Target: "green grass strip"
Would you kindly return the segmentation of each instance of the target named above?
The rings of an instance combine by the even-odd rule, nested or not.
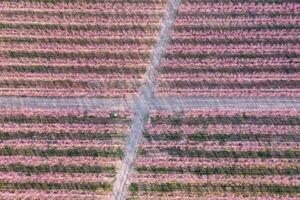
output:
[[[300,81],[296,80],[261,80],[257,81],[240,83],[232,82],[223,82],[213,81],[209,82],[205,80],[203,81],[196,81],[192,82],[187,80],[173,80],[171,81],[167,81],[160,84],[160,87],[165,88],[183,88],[196,89],[194,88],[200,89],[204,88],[211,89],[216,89],[220,88],[225,89],[232,89],[236,88],[243,89],[254,89],[252,88],[259,89],[265,88],[272,89],[278,89],[282,88],[291,89],[296,89],[300,86]]]
[[[0,155],[5,156],[13,156],[17,155],[30,156],[39,156],[43,157],[54,156],[65,156],[74,157],[79,156],[100,157],[123,157],[124,153],[123,152],[120,148],[114,149],[98,150],[100,149],[87,149],[89,150],[79,148],[67,149],[62,150],[54,149],[50,149],[42,150],[30,148],[22,149],[15,149],[10,147],[6,147],[1,149],[0,150]]]
[[[170,173],[183,174],[187,173],[199,175],[214,175],[218,174],[229,175],[259,175],[263,176],[268,175],[280,175],[289,176],[300,175],[300,168],[271,168],[256,167],[252,168],[238,167],[209,167],[205,168],[199,167],[184,167],[186,168],[176,167],[173,168],[169,167],[170,168],[166,167],[161,166],[163,167],[137,167],[136,170],[140,173],[148,173],[150,172],[156,174],[168,174]],[[198,164],[201,165],[201,163]]]
[[[132,74],[134,75],[139,74],[143,74],[146,72],[146,68],[143,66],[128,67],[124,66],[77,66],[79,67],[73,66],[58,66],[38,65],[10,65],[1,67],[2,72],[18,72],[39,73],[53,73],[57,74],[62,73],[75,73],[84,74],[88,73],[105,74]]]
[[[252,24],[246,25],[248,24],[241,25],[231,23],[233,24],[227,25],[215,25],[211,24],[207,25],[200,25],[202,24],[196,25],[178,25],[174,26],[174,31],[179,32],[193,32],[202,31],[203,29],[210,30],[223,31],[228,30],[232,31],[237,30],[254,30],[258,31],[263,30],[274,30],[291,29],[295,29],[300,28],[300,25],[295,23],[296,24],[281,23],[283,24]]]
[[[144,137],[150,141],[152,140],[157,141],[178,141],[182,140],[183,137],[191,141],[217,141],[221,142],[234,141],[279,141],[283,142],[294,141],[292,142],[300,141],[300,135],[298,134],[282,134],[278,135],[262,134],[212,134],[199,133],[183,135],[185,134],[178,132],[173,132],[175,133],[167,133],[156,135],[152,135],[145,133],[144,132]]]
[[[51,88],[73,88],[80,89],[84,88],[91,89],[97,89],[97,90],[106,88],[107,89],[115,88],[120,89],[132,89],[136,88],[139,84],[140,83],[136,83],[135,86],[132,80],[132,82],[125,80],[106,80],[102,81],[94,80],[83,80],[78,81],[70,79],[68,80],[7,80],[1,81],[0,79],[0,87],[7,88],[35,88],[33,87],[41,88],[41,87],[50,89]]]
[[[220,124],[224,125],[229,124],[235,125],[244,124],[267,125],[300,125],[300,117],[296,116],[292,116],[284,117],[280,116],[276,117],[272,116],[265,116],[259,117],[252,115],[240,114],[242,115],[235,115],[231,117],[219,115],[220,116],[213,117],[207,116],[209,117],[204,117],[200,116],[196,117],[185,117],[187,118],[171,116],[169,117],[163,118],[159,115],[151,117],[151,124],[155,125],[158,124],[167,124],[176,125],[178,126],[183,124],[192,125],[201,125],[206,126],[211,124],[215,125]]]
[[[138,32],[150,32],[148,31],[154,32],[158,31],[160,27],[159,25],[152,25],[134,24],[130,25],[114,24],[110,25],[92,24],[58,24],[60,23],[55,24],[51,24],[37,23],[33,24],[29,23],[20,23],[16,24],[12,23],[0,23],[0,29],[31,29],[48,30],[52,30],[73,31],[105,31],[103,30],[112,31],[133,31],[131,30]]]
[[[102,45],[100,44],[118,45],[116,44],[123,45],[152,45],[157,41],[153,38],[138,39],[132,38],[126,38],[122,39],[116,38],[101,38],[97,39],[87,38],[44,38],[22,37],[23,38],[14,37],[1,37],[0,35],[0,42],[4,42],[13,43],[11,42],[18,43],[49,43],[66,44],[70,44],[75,45],[73,44],[84,45],[90,45],[94,44]]]
[[[134,52],[130,51],[126,52],[113,52],[103,51],[97,52],[93,51],[89,52],[73,52],[53,51],[49,51],[45,52],[39,51],[29,51],[21,50],[19,51],[7,51],[3,52],[4,55],[8,57],[15,58],[20,58],[24,57],[29,58],[35,58],[56,59],[63,58],[74,59],[83,58],[88,59],[92,59],[96,58],[101,59],[148,59],[150,56],[150,52]]]
[[[80,190],[95,191],[100,189],[105,191],[109,191],[112,189],[112,185],[108,183],[102,183],[96,182],[98,183],[42,183],[30,182],[14,183],[0,182],[0,191],[9,189],[10,190],[26,190],[30,189],[47,190]]]
[[[201,194],[205,192],[214,191],[226,192],[241,193],[265,193],[286,194],[296,194],[300,193],[300,186],[289,186],[273,184],[274,185],[261,184],[253,185],[255,184],[243,185],[218,184],[191,184],[175,183],[153,184],[142,184],[132,183],[130,187],[130,191],[133,192],[143,191],[148,192],[172,192],[179,191],[192,192],[196,192]]]
[[[160,150],[161,152],[165,152],[172,156],[177,157],[195,157],[216,158],[293,158],[297,159],[300,158],[300,151],[293,151],[289,150],[283,151],[228,151],[224,150],[216,151],[209,151],[193,149],[183,150],[179,148],[175,147],[173,148],[161,148]],[[146,150],[140,149],[139,152],[140,155],[145,155],[152,154]]]
[[[0,171],[3,172],[20,172],[29,174],[32,173],[49,173],[53,172],[68,173],[106,173],[115,174],[116,170],[114,166],[95,166],[83,165],[79,166],[71,165],[52,165],[54,166],[46,165],[39,165],[35,166],[18,164],[11,164],[7,165],[0,165]]]
[[[4,116],[0,117],[0,123],[36,123],[51,124],[55,123],[70,124],[76,123],[83,124],[105,124],[124,123],[129,123],[131,119],[125,118],[121,118],[105,117],[85,116],[81,117],[75,116],[38,116],[28,117],[21,115],[15,115],[13,116]]]
[[[232,73],[230,74],[239,73],[249,73],[247,74],[256,73],[261,73],[265,72],[274,73],[282,73],[286,74],[299,73],[300,71],[300,63],[298,66],[284,65],[280,65],[260,67],[250,66],[244,65],[241,67],[234,67],[236,68],[228,67],[220,67],[216,66],[216,68],[202,67],[196,68],[198,67],[191,67],[187,68],[177,65],[179,66],[172,66],[172,68],[166,67],[167,66],[162,66],[159,70],[159,72],[164,74],[171,73],[186,73],[190,74],[201,73]]]
[[[126,137],[125,133],[118,133],[106,132],[108,133],[102,132],[78,132],[74,133],[62,132],[57,133],[45,132],[41,133],[35,132],[20,132],[14,133],[4,132],[0,132],[0,140],[5,140],[24,139],[45,140],[105,140],[120,139],[122,140]]]

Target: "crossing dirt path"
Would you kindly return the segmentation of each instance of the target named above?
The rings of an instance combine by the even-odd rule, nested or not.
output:
[[[120,169],[116,177],[116,180],[113,189],[113,193],[112,200],[120,200],[125,199],[127,190],[129,186],[130,176],[133,171],[134,159],[135,161],[138,145],[142,137],[142,133],[144,129],[145,124],[148,120],[152,102],[154,95],[154,91],[156,83],[155,76],[160,65],[160,63],[164,55],[168,42],[170,38],[170,33],[175,16],[181,0],[170,0],[167,4],[165,14],[162,23],[162,25],[157,44],[155,45],[145,77],[145,83],[141,88],[141,92],[138,98],[134,103],[133,111],[134,113],[134,117],[130,134],[127,143],[125,152],[125,156]]]

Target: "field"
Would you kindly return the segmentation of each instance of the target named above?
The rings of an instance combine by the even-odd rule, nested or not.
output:
[[[34,109],[26,110],[6,109],[2,109],[0,119],[0,136],[1,140],[0,147],[0,199],[15,199],[19,198],[34,199],[38,197],[41,199],[50,198],[58,199],[67,197],[73,199],[109,199],[115,174],[119,167],[122,159],[124,146],[124,139],[127,135],[130,128],[131,116],[130,112],[114,112],[71,110],[56,110]]]
[[[139,147],[136,163],[136,172],[132,178],[130,188],[132,199],[226,199],[280,199],[298,199],[300,190],[299,185],[300,164],[298,159],[300,154],[299,143],[300,118],[299,112],[290,110],[264,111],[230,110],[190,110],[185,112],[177,112],[157,111],[151,113],[150,120],[143,134],[145,139]]]
[[[1,0],[0,5],[0,199],[9,200],[196,200],[300,200],[300,0]]]
[[[40,1],[0,1],[0,66],[1,70],[0,79],[0,95],[4,96],[89,97],[131,97],[137,94],[139,87],[142,83],[152,49],[157,37],[166,1],[161,0],[139,1],[88,1],[84,2],[76,1],[38,0]]]
[[[160,83],[157,91],[158,95],[167,96],[172,95],[179,96],[299,96],[300,92],[299,60],[300,52],[299,42],[300,38],[300,4],[295,1],[221,1],[183,0],[179,8],[165,57],[162,63],[158,77]]]

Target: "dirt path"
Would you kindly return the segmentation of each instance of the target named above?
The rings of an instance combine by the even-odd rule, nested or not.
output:
[[[92,109],[111,110],[121,110],[132,109],[134,100],[132,99],[114,98],[110,99],[106,98],[56,98],[34,97],[0,97],[0,107],[12,107],[43,108],[80,108],[88,110]]]
[[[212,97],[167,97],[163,98],[156,98],[153,100],[152,109],[156,109],[175,110],[200,109],[210,108],[213,109],[223,108],[232,109],[266,109],[264,110],[273,109],[291,109],[300,110],[300,98],[284,97],[232,97],[234,98],[228,97],[220,97],[216,98]]]
[[[162,59],[164,55],[168,42],[170,38],[170,31],[181,0],[170,0],[167,5],[165,15],[162,22],[162,26],[157,44],[154,48],[154,50],[150,60],[150,63],[145,76],[145,82],[141,89],[141,93],[138,99],[135,101],[133,109],[134,113],[134,117],[131,132],[127,142],[125,156],[120,169],[116,177],[116,180],[113,189],[113,193],[112,200],[121,200],[125,199],[129,185],[130,177],[133,171],[138,145],[141,140],[145,124],[148,120],[151,107],[153,99],[153,95],[156,82],[155,75]]]
[[[216,108],[259,109],[270,109],[283,108],[300,110],[300,98],[284,97],[156,97],[154,98],[150,98],[147,102],[151,109],[181,110],[197,108]],[[118,98],[109,99],[105,98],[50,98],[28,97],[0,97],[0,108],[9,107],[46,108],[80,108],[90,110],[95,109],[108,110],[134,110],[135,103],[139,100]]]

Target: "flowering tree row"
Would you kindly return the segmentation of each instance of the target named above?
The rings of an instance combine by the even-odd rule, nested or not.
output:
[[[233,80],[237,81],[241,79],[240,81],[245,80],[245,81],[254,79],[261,80],[265,80],[263,79],[270,80],[274,80],[278,79],[283,80],[287,80],[291,79],[292,80],[296,80],[300,77],[300,73],[286,74],[288,73],[276,73],[264,72],[260,73],[242,74],[219,73],[201,73],[187,74],[177,73],[175,72],[171,74],[162,74],[158,75],[158,78],[163,80],[164,81],[170,81],[170,79],[173,79],[177,81],[181,80],[184,81],[188,80],[195,81],[199,80],[200,81],[205,81],[203,80],[212,81],[217,81],[214,79],[218,79],[222,81],[226,81]]]
[[[19,198],[31,198],[37,192],[30,192],[38,190],[41,194],[41,198],[48,196],[53,199],[62,198],[72,190],[74,198],[86,198],[86,199],[103,196],[105,198],[111,194],[112,190],[112,186],[117,172],[121,166],[124,148],[124,137],[128,134],[132,115],[131,111],[119,111],[113,112],[96,109],[92,110],[76,109],[53,109],[23,108],[19,109],[15,108],[2,108],[0,116],[1,125],[0,136],[1,140],[0,145],[0,184],[3,188],[0,193],[0,197],[4,197],[8,199]],[[56,190],[55,194],[50,192]],[[78,193],[85,190],[85,193]]]
[[[19,109],[15,108],[2,108],[1,107],[0,112],[1,117],[16,116],[32,117],[37,116],[35,117],[49,116],[58,118],[63,117],[81,117],[90,116],[104,118],[109,118],[114,117],[111,115],[115,115],[115,117],[126,118],[130,118],[132,114],[130,111],[117,111],[115,112],[105,111],[98,109],[87,111],[83,109],[67,109],[67,108],[62,110],[60,109],[48,109],[36,108],[32,109],[28,108],[23,108]],[[84,126],[83,124],[79,124],[78,126]],[[101,122],[98,123],[101,124]]]
[[[46,29],[46,26],[43,30],[41,23],[39,28],[34,28],[33,24],[32,28],[28,27],[29,28],[18,26],[20,27],[11,27],[7,26],[1,29],[1,36],[8,36],[22,37],[26,36],[28,37],[32,36],[37,37],[44,37],[48,36],[55,37],[80,37],[95,38],[93,39],[100,38],[118,38],[135,37],[139,39],[146,37],[152,37],[158,32],[157,28],[151,29],[150,28],[146,29],[141,29],[143,28],[137,29],[132,28],[130,29],[119,29],[115,28],[115,30],[103,29],[99,30],[85,29],[80,30],[57,29]]]
[[[266,169],[265,172],[269,169],[269,173],[272,174],[280,173],[280,171],[272,170],[272,169],[299,169],[300,165],[299,160],[295,159],[291,159],[271,158],[267,159],[261,158],[218,158],[214,159],[208,158],[184,157],[176,157],[169,155],[165,155],[158,157],[139,157],[135,163],[138,170],[142,172],[153,169],[153,171],[164,172],[163,168],[169,169],[179,173],[182,169],[182,173],[186,171],[193,170],[195,171],[198,168],[208,169],[219,168],[229,168],[246,169],[248,168],[253,169],[261,169],[263,175],[263,169]],[[215,174],[222,174],[222,171],[217,171],[216,169]],[[260,174],[258,170],[257,170],[255,174]],[[285,174],[283,170],[282,172],[283,176]],[[227,174],[224,169],[223,173]],[[168,170],[164,171],[168,174]],[[208,176],[210,174],[207,170]],[[297,172],[297,170],[294,171]]]
[[[156,91],[159,96],[182,96],[186,97],[191,96],[200,96],[221,97],[233,97],[242,96],[247,97],[251,96],[256,97],[299,97],[300,91],[300,89],[236,89],[238,88],[230,89],[164,89],[160,88],[160,89]]]
[[[292,134],[299,135],[300,126],[282,125],[276,126],[278,125],[258,125],[250,124],[252,125],[247,124],[237,125],[228,124],[224,125],[216,124],[218,125],[210,125],[212,124],[206,126],[202,125],[186,125],[176,126],[168,124],[161,124],[153,126],[149,123],[146,127],[147,133],[152,136],[164,134],[172,134],[179,133],[183,135],[193,135],[197,134],[210,135],[216,135],[220,134],[229,135],[246,134],[244,135],[250,134],[254,135],[263,134],[272,136],[279,135],[287,135]]]
[[[267,54],[284,53],[284,52],[288,54],[299,54],[299,45],[295,44],[285,43],[287,44],[275,45],[261,45],[263,44],[255,45],[242,44],[240,45],[236,44],[216,45],[206,45],[200,44],[202,45],[187,44],[181,43],[179,44],[173,44],[168,47],[169,49],[168,48],[170,54],[177,54],[181,53],[185,54],[192,53],[197,53],[198,55],[205,54],[231,54],[235,55],[244,54],[263,54],[263,55]]]
[[[0,95],[3,96],[25,96],[46,97],[100,97],[115,98],[134,97],[139,93],[134,89],[82,89],[76,89],[69,90],[71,89],[55,88],[51,89],[39,88],[20,88],[16,89],[12,88],[0,88]]]
[[[134,0],[136,1],[129,0],[128,2],[124,1],[122,2],[114,0],[104,1],[100,0],[92,2],[85,2],[75,1],[72,3],[69,1],[64,2],[59,0],[53,0],[52,3],[48,0],[41,0],[40,3],[32,2],[20,2],[14,3],[16,2],[5,1],[1,2],[0,7],[8,9],[41,10],[52,10],[57,12],[58,10],[63,11],[77,11],[75,10],[94,12],[105,12],[109,11],[111,12],[115,11],[120,12],[143,12],[160,11],[164,11],[164,5],[166,4],[166,0],[155,0],[143,1],[145,0],[140,1]]]
[[[34,73],[22,72],[4,72],[0,74],[0,79],[3,80],[26,80],[26,79],[35,81],[39,80],[48,79],[55,81],[59,80],[63,80],[84,81],[101,81],[106,80],[108,79],[113,81],[111,82],[123,81],[125,82],[130,80],[133,81],[137,82],[137,83],[142,81],[142,74],[133,74],[111,73],[107,74],[91,73],[86,74],[84,73],[59,73],[55,74],[45,73],[38,73],[32,72]]]
[[[5,190],[1,191],[0,195],[0,199],[1,198],[8,200],[25,199],[39,200],[41,199],[56,200],[63,199],[61,200],[74,199],[79,199],[94,200],[99,199],[108,200],[110,199],[110,195],[109,193],[105,194],[99,194],[99,192],[84,191],[74,190],[59,190],[43,191],[39,189],[30,189],[26,190],[17,190],[19,191],[13,190]]]
[[[20,156],[1,156],[0,159],[0,165],[3,166],[12,165],[14,164],[32,166],[40,166],[44,165],[51,166],[56,166],[60,165],[65,166],[98,166],[107,167],[118,166],[121,164],[121,160],[119,158],[115,157],[88,157],[82,156],[72,157],[64,156],[66,157],[60,156],[43,157],[39,156],[22,156],[18,155]]]
[[[52,23],[61,23],[80,24],[84,23],[97,24],[111,24],[109,25],[116,24],[155,24],[159,23],[161,16],[157,13],[146,13],[142,15],[139,13],[134,13],[134,11],[131,13],[117,13],[113,12],[101,13],[81,12],[77,13],[71,12],[65,12],[61,10],[55,11],[57,12],[52,12],[40,10],[38,12],[21,10],[7,12],[0,10],[0,16],[2,21],[9,22],[19,22]],[[14,14],[15,18],[11,18],[11,14]]]
[[[270,30],[222,30],[221,31],[217,30],[206,30],[179,32],[173,31],[171,34],[172,39],[171,42],[182,41],[192,41],[196,42],[201,41],[205,42],[206,41],[226,41],[233,43],[236,41],[245,41],[249,40],[253,43],[256,41],[264,42],[262,41],[280,41],[289,40],[291,41],[299,39],[299,34],[297,34],[297,29],[288,29]]]
[[[175,20],[171,35],[171,39],[162,62],[157,87],[155,93],[159,96],[215,96],[219,97],[254,96],[299,96],[299,77],[288,75],[299,73],[299,67],[299,27],[298,2],[276,2],[268,1],[264,2],[234,1],[223,2],[219,1],[191,1],[182,2]],[[271,76],[263,76],[268,72]]]
[[[189,13],[196,12],[201,14],[202,13],[208,13],[212,14],[227,13],[227,14],[232,13],[239,13],[243,14],[249,12],[254,14],[258,14],[281,13],[285,14],[290,13],[298,13],[300,7],[298,3],[294,2],[283,2],[279,4],[272,3],[256,2],[249,2],[251,1],[235,3],[233,2],[225,3],[221,2],[215,3],[206,3],[210,1],[204,1],[200,2],[195,1],[188,2],[190,1],[185,1],[181,4],[179,13]]]
[[[299,58],[285,58],[281,57],[265,59],[266,58],[226,58],[222,59],[213,57],[211,58],[202,58],[204,59],[190,58],[186,59],[182,58],[164,58],[164,61],[163,66],[168,67],[173,67],[180,66],[185,68],[190,67],[194,69],[197,68],[207,67],[215,69],[219,69],[228,67],[235,68],[246,66],[255,68],[256,67],[263,68],[272,67],[276,69],[282,66],[298,66],[297,64],[300,60]]]
[[[152,116],[150,117],[152,125],[163,124],[167,124],[180,125],[184,124],[193,125],[199,125],[220,124],[224,125],[226,124],[230,125],[231,124],[236,125],[243,124],[266,125],[299,125],[299,111],[291,109],[278,109],[262,111],[260,110],[252,110],[246,109],[242,110],[236,109],[228,110],[230,109],[206,109],[193,109],[183,112],[177,112],[173,113],[169,111],[151,111]]]
[[[45,150],[49,148],[52,148],[58,150],[63,150],[75,148],[82,149],[95,149],[100,150],[113,149],[117,149],[122,147],[123,141],[113,140],[115,141],[109,141],[87,140],[58,140],[54,141],[50,140],[41,141],[31,140],[17,139],[15,140],[7,140],[0,143],[0,149],[9,147],[13,147],[14,149],[33,148],[41,150]]]
[[[108,44],[108,45],[104,44],[98,45],[100,44],[91,44],[83,46],[82,45],[72,44],[44,43],[11,43],[13,42],[7,43],[1,43],[0,41],[0,47],[1,51],[6,51],[10,50],[15,51],[19,50],[44,51],[56,51],[59,49],[67,52],[71,52],[75,49],[78,51],[82,51],[86,52],[93,51],[100,51],[115,52],[119,52],[121,53],[130,50],[134,52],[142,52],[140,51],[148,52],[150,51],[149,46],[150,45],[142,45],[138,44],[128,45],[118,45],[116,44],[112,45]]]
[[[176,27],[185,27],[187,23],[193,23],[198,25],[196,26],[215,27],[241,27],[239,28],[258,26],[270,25],[274,25],[286,27],[294,27],[296,28],[298,23],[300,19],[298,17],[298,19],[293,16],[292,17],[288,16],[284,17],[278,16],[280,17],[258,16],[253,19],[254,18],[243,17],[243,16],[235,18],[228,17],[228,18],[224,17],[220,18],[212,17],[190,16],[179,16],[176,20],[175,25],[176,23]],[[286,25],[288,22],[289,26]]]
[[[19,182],[34,182],[55,183],[73,183],[94,182],[101,182],[99,183],[112,182],[114,177],[110,174],[103,174],[87,173],[83,174],[77,173],[68,174],[64,173],[56,173],[54,177],[52,173],[47,173],[39,174],[27,175],[23,173],[10,172],[6,172],[4,173],[0,172],[1,176],[0,181],[4,181],[12,183]]]
[[[113,124],[75,124],[77,123],[71,124],[53,124],[31,123],[25,123],[27,124],[21,123],[22,124],[16,123],[10,123],[8,124],[1,124],[0,131],[1,133],[20,134],[25,134],[26,132],[37,133],[35,134],[40,134],[53,133],[51,134],[59,133],[63,134],[64,133],[68,133],[72,134],[79,133],[83,133],[106,134],[123,134],[129,130],[129,126],[127,125]]]
[[[135,163],[135,172],[131,178],[130,193],[132,197],[153,198],[163,197],[167,199],[185,197],[206,199],[237,196],[243,194],[250,198],[265,199],[276,199],[278,195],[293,199],[299,192],[299,177],[300,172],[299,151],[298,122],[299,112],[295,110],[275,109],[262,111],[254,109],[250,110],[202,109],[194,109],[180,112],[166,111],[151,111],[149,123],[145,126],[144,135],[145,139],[139,146],[138,157]]]
[[[195,183],[202,184],[224,184],[228,183],[229,184],[233,183],[237,184],[271,184],[292,185],[296,185],[294,186],[300,185],[300,180],[299,176],[294,176],[290,177],[284,176],[243,176],[235,175],[231,176],[221,175],[214,175],[208,176],[206,175],[200,176],[188,174],[150,174],[144,173],[142,174],[134,175],[131,180],[134,182],[140,181],[138,182],[149,184],[164,183],[175,182],[186,183],[197,184]]]
[[[160,141],[156,142],[152,141],[151,144],[147,144],[141,145],[141,148],[146,151],[162,150],[170,148],[176,148],[185,151],[191,150],[200,151],[257,151],[289,151],[287,150],[294,151],[292,150],[298,151],[300,150],[300,146],[299,142],[269,142],[271,141],[266,142],[258,141],[260,142],[246,141],[228,141],[224,144],[217,141],[205,141],[200,143],[197,141],[184,141],[180,142],[174,141]]]
[[[138,1],[134,0],[124,1],[90,1],[86,2],[72,1],[40,1],[16,2],[4,1],[0,3],[0,25],[1,29],[0,38],[0,50],[1,68],[4,73],[0,83],[0,96],[69,97],[133,97],[137,95],[139,87],[142,83],[142,75],[148,65],[152,47],[157,40],[156,36],[160,29],[160,23],[167,2],[163,0]]]
[[[217,192],[214,194],[208,194],[201,196],[201,199],[206,200],[225,200],[229,199],[234,200],[258,200],[256,199],[263,200],[297,200],[299,199],[299,195],[290,195],[292,194],[287,195],[277,194],[279,195],[271,194],[258,194],[250,196],[247,194],[241,194],[217,193]],[[196,193],[191,194],[187,194],[184,192],[180,192],[176,191],[176,192],[165,193],[161,193],[158,198],[161,200],[171,200],[169,199],[178,200],[186,199],[193,200],[198,200],[200,196]],[[152,193],[148,192],[149,193],[139,193],[135,195],[131,195],[131,199],[134,200],[157,200],[157,197],[158,199],[157,193],[153,192]]]

